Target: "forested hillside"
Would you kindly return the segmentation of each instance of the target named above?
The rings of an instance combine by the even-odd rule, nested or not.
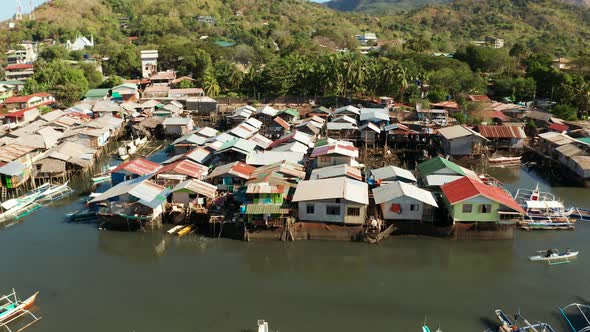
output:
[[[181,75],[191,75],[209,95],[334,95],[363,98],[388,94],[403,102],[414,102],[422,98],[437,102],[452,97],[462,101],[466,94],[489,93],[496,99],[509,98],[516,101],[528,101],[535,97],[554,98],[567,118],[586,116],[590,108],[590,85],[586,79],[590,69],[589,39],[590,35],[590,10],[552,0],[457,0],[447,5],[432,5],[405,13],[375,16],[335,11],[319,4],[295,0],[271,1],[241,0],[54,0],[38,9],[35,22],[26,21],[10,32],[4,23],[0,31],[0,48],[6,49],[23,40],[42,41],[50,37],[60,44],[81,34],[94,37],[95,47],[84,51],[98,58],[109,80],[102,82],[89,68],[71,69],[62,61],[82,59],[83,52],[67,52],[60,46],[49,47],[42,52],[35,76],[27,85],[28,91],[46,91],[56,86],[67,87],[108,87],[121,80],[116,77],[137,78],[140,74],[139,50],[157,48],[160,52],[160,69],[174,69]],[[365,55],[356,51],[360,45],[355,35],[366,31],[377,33],[378,40],[374,50]],[[505,39],[505,46],[500,49],[470,46],[473,40],[482,40],[487,36]],[[553,59],[569,58],[571,71],[565,72],[553,68]],[[76,93],[63,98],[71,102],[80,97],[84,89],[76,89]],[[454,58],[431,56],[437,52],[454,53]],[[216,21],[207,23],[202,20],[209,15]]]

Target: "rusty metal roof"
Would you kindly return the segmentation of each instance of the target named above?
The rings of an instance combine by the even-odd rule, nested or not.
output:
[[[16,144],[11,144],[0,147],[0,160],[7,163],[18,159],[31,152],[36,149],[33,147]]]
[[[185,175],[194,178],[198,179],[202,179],[208,172],[208,167],[202,165],[197,163],[190,160],[184,160],[178,161],[163,167],[157,171],[157,174],[172,174],[170,173]]]
[[[524,131],[521,127],[512,126],[486,125],[481,125],[478,127],[481,135],[487,138],[516,138],[523,139],[527,137]]]
[[[130,173],[142,176],[156,171],[161,167],[159,164],[152,162],[143,158],[139,158],[137,159],[131,160],[123,163],[113,170],[112,169],[112,173],[118,173],[122,171],[126,171]]]

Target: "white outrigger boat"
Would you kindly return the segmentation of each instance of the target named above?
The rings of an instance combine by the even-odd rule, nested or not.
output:
[[[514,323],[502,310],[498,309],[494,312],[498,318],[500,322],[500,326],[496,329],[489,329],[485,331],[488,332],[549,332],[556,332],[549,324],[540,322],[532,324],[518,312],[515,316]],[[523,325],[521,326],[516,325],[518,318],[522,319]]]
[[[535,262],[546,262],[551,265],[562,264],[569,263],[579,255],[579,251],[571,251],[568,249],[565,253],[561,253],[556,249],[550,249],[538,251],[538,255],[532,256],[529,257],[529,260]]]
[[[524,189],[518,189],[514,198],[517,203],[522,206],[526,213],[523,221],[519,222],[519,226],[523,229],[528,230],[572,230],[575,228],[574,221],[570,217],[575,212],[575,208],[566,209],[563,203],[557,199],[553,194],[546,192],[540,192],[538,183],[534,190]]]
[[[22,301],[18,299],[15,291],[13,289],[12,293],[0,297],[0,329],[5,328],[7,332],[22,331],[41,319],[32,313],[30,310],[34,305],[39,292]],[[32,320],[23,326],[12,327],[18,330],[11,329],[9,325],[17,325],[17,320],[25,317],[28,317]]]
[[[41,203],[48,203],[62,198],[71,194],[73,191],[69,186],[67,182],[61,185],[55,185],[50,183],[46,183],[26,194],[20,197],[8,200],[0,204],[0,223],[14,219],[19,219],[42,207]]]

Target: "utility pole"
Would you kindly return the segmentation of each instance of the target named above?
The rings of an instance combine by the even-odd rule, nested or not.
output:
[[[21,0],[17,0],[16,3],[16,13],[15,20],[18,21],[22,20],[22,13]]]
[[[34,8],[33,4],[33,0],[29,0],[29,11],[30,9],[29,18],[32,21],[36,20],[35,19]]]

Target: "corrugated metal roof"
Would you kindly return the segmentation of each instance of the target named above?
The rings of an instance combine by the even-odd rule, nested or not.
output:
[[[540,137],[556,145],[563,145],[576,142],[576,140],[565,134],[560,133],[556,132],[546,132],[548,133],[544,133],[537,135]]]
[[[230,130],[229,132],[239,138],[246,139],[247,139],[253,136],[258,130],[258,129],[249,125],[245,123],[241,123],[235,127]]]
[[[363,108],[361,109],[360,110],[360,120],[363,121],[371,121],[375,122],[384,121],[389,121],[390,119],[388,110],[383,108]]]
[[[381,134],[381,129],[373,123],[369,122],[359,127],[359,130],[363,130],[368,128],[369,129],[379,134],[380,132]]]
[[[504,126],[492,125],[488,126],[484,125],[480,125],[478,128],[481,135],[487,138],[514,138],[523,139],[527,137],[524,131],[521,127],[511,126]]]
[[[586,170],[590,170],[590,156],[574,156],[572,159],[581,169]]]
[[[572,144],[568,144],[560,146],[555,150],[559,153],[567,157],[571,157],[581,155],[589,155],[585,151],[577,147],[576,145]]]
[[[347,156],[353,158],[358,158],[359,154],[358,148],[354,147],[354,146],[342,144],[339,142],[334,144],[326,145],[315,148],[312,152],[311,157],[313,157],[336,154]]]
[[[333,119],[330,123],[346,123],[357,124],[357,120],[347,115],[343,115]]]
[[[234,151],[239,152],[246,155],[254,151],[256,147],[256,143],[239,138],[234,138],[234,139],[226,142],[220,147],[216,153],[222,153],[230,150]]]
[[[329,131],[351,130],[357,130],[358,128],[355,124],[349,123],[329,122],[326,129]]]
[[[211,156],[211,151],[208,150],[204,148],[199,147],[185,154],[187,158],[196,162],[202,164],[208,160]]]
[[[262,176],[269,175],[275,173],[286,175],[303,179],[306,175],[304,166],[296,163],[292,163],[287,161],[283,161],[268,165],[259,167],[251,173],[250,179],[257,178]]]
[[[217,187],[208,183],[198,180],[194,179],[190,179],[182,182],[176,185],[172,190],[172,192],[183,191],[189,191],[211,198],[215,198],[217,194]]]
[[[294,202],[322,200],[327,199],[344,199],[362,204],[369,204],[368,193],[368,184],[363,182],[358,181],[344,177],[340,177],[338,178],[334,178],[303,181],[299,182],[292,201]]]
[[[376,204],[380,204],[400,197],[409,197],[434,207],[439,207],[431,192],[427,191],[416,186],[399,181],[396,181],[373,189],[374,198]]]
[[[9,144],[11,145],[0,146],[0,161],[9,162],[16,160],[34,151],[36,149],[33,147],[16,144]]]
[[[439,187],[447,183],[449,183],[459,179],[463,177],[462,175],[443,175],[433,174],[425,177],[425,179],[424,183],[426,187]]]
[[[263,149],[267,149],[272,143],[273,141],[258,133],[257,134],[253,136],[248,140],[255,143],[260,147]]]
[[[282,208],[282,205],[270,204],[247,204],[245,214],[249,215],[266,214],[287,214],[291,211],[286,208]]]
[[[208,167],[202,165],[197,163],[190,160],[184,159],[167,165],[159,169],[155,174],[179,174],[188,176],[193,178],[200,179],[204,178],[208,172]]]
[[[426,176],[430,175],[435,172],[444,168],[447,168],[453,171],[458,175],[464,176],[465,174],[464,170],[458,165],[442,157],[438,156],[429,160],[427,160],[419,164],[418,167],[421,176]]]
[[[230,163],[229,164],[221,165],[215,168],[207,177],[209,179],[225,175],[230,175],[242,178],[247,180],[256,169],[256,167],[247,164],[240,161],[236,162]]]
[[[275,117],[277,118],[274,118],[274,122],[275,122],[285,129],[288,130],[290,127],[289,123],[287,122],[283,119],[279,117]]]
[[[549,129],[553,130],[557,132],[566,132],[568,129],[569,131],[569,126],[568,126],[564,124],[554,123],[549,126]]]
[[[313,136],[297,130],[296,130],[291,133],[286,134],[281,137],[273,142],[273,144],[271,144],[271,147],[275,147],[280,145],[286,143],[293,141],[296,141],[308,146],[312,146],[313,140]]]
[[[118,173],[124,171],[141,176],[152,173],[156,171],[161,167],[159,164],[155,163],[143,158],[140,158],[128,161],[121,164],[111,171],[111,173]]]
[[[286,186],[280,185],[275,185],[265,182],[260,182],[258,183],[251,183],[247,184],[247,186],[246,193],[251,194],[280,194],[284,193],[287,188]]]
[[[179,138],[172,143],[172,145],[185,144],[203,145],[205,144],[207,140],[203,137],[195,134],[189,134]]]
[[[373,176],[375,180],[393,180],[401,178],[413,182],[417,182],[417,180],[413,174],[408,170],[404,169],[394,166],[386,166],[381,168],[370,170],[371,175]]]
[[[197,132],[198,134],[205,137],[210,138],[216,136],[218,132],[216,129],[209,127],[204,127],[197,130]]]
[[[0,174],[3,174],[9,176],[15,176],[19,175],[29,168],[25,165],[19,162],[10,162],[0,167]]]
[[[163,123],[164,126],[174,125],[183,126],[188,126],[192,124],[192,119],[190,118],[174,117],[170,117],[172,118],[166,118]]]
[[[470,136],[474,135],[480,137],[484,139],[481,135],[466,127],[461,125],[455,125],[457,126],[452,126],[438,129],[438,133],[445,138],[449,140],[462,137]]]
[[[272,151],[260,151],[252,152],[248,155],[246,159],[246,163],[250,165],[261,166],[270,165],[282,161],[286,161],[294,163],[302,163],[304,158],[304,153],[298,152],[285,152],[270,150]]]
[[[119,112],[122,110],[122,107],[115,103],[111,101],[98,101],[100,102],[95,103],[92,109],[93,112],[104,112],[108,113]]]
[[[152,182],[148,181],[148,175],[120,183],[90,201],[92,203],[104,201],[116,197],[128,194],[138,199],[140,204],[153,208],[157,207],[164,203],[169,192],[169,190]]]
[[[266,105],[261,108],[257,110],[257,114],[262,114],[274,117],[279,113],[279,111],[270,106]]]
[[[346,176],[357,180],[362,181],[362,174],[361,170],[355,167],[345,164],[338,165],[314,169],[311,174],[309,179],[311,180],[331,178]]]
[[[464,177],[457,180],[446,184],[441,187],[443,195],[445,196],[451,205],[453,205],[480,195],[499,203],[513,210],[524,214],[525,213],[521,206],[506,192],[498,187],[483,184],[468,177]]]
[[[335,110],[332,114],[349,114],[360,115],[360,109],[351,105],[346,106],[342,107],[341,107]]]
[[[259,129],[262,127],[263,123],[260,121],[254,118],[250,118],[244,121],[244,123],[248,125],[257,129]]]
[[[306,154],[308,152],[309,148],[308,146],[303,144],[299,142],[294,142],[290,143],[273,148],[272,151],[284,151],[301,152]]]

